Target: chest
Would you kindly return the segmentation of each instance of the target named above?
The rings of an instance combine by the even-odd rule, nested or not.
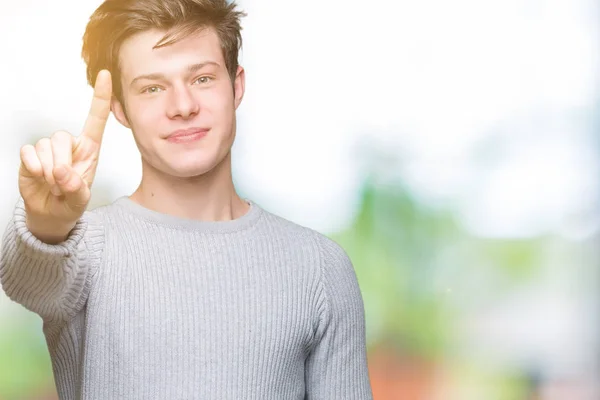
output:
[[[140,358],[140,354],[158,365],[185,360],[203,365],[237,365],[240,353],[254,359],[272,363],[277,356],[283,359],[302,359],[313,335],[315,316],[312,305],[310,277],[296,257],[281,248],[262,249],[253,246],[251,241],[245,246],[228,247],[227,240],[213,242],[191,237],[182,241],[154,240],[143,245],[123,242],[106,258],[88,305],[89,318],[95,321],[94,326],[101,326],[98,343],[106,347],[114,357],[129,360]],[[150,355],[149,350],[157,353]]]

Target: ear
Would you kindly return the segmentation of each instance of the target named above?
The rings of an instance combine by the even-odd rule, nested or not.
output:
[[[116,97],[117,96],[112,96],[111,101],[111,110],[116,119],[124,126],[129,129],[131,129],[128,119],[125,112],[124,108],[121,103]]]
[[[244,95],[245,89],[245,70],[240,66],[238,66],[234,83],[234,95],[235,109],[237,109],[240,104]]]

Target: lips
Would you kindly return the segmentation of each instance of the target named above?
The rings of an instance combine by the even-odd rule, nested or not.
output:
[[[181,142],[188,142],[198,140],[205,136],[209,130],[208,128],[189,128],[187,129],[177,130],[173,132],[166,138],[168,141],[176,143]]]

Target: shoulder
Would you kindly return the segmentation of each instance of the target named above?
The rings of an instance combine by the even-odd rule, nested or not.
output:
[[[312,247],[320,256],[324,256],[329,260],[333,258],[343,263],[348,256],[341,246],[327,235],[314,229],[290,220],[282,216],[263,209],[261,210],[264,228],[273,234],[281,236],[288,236],[299,242],[296,243]]]
[[[296,247],[300,247],[314,254],[322,276],[323,280],[327,281],[343,279],[341,281],[356,281],[355,270],[347,252],[342,246],[329,236],[314,229],[294,222],[265,210],[262,210],[265,227],[267,227],[267,231],[281,239],[284,238],[289,238],[292,245]]]
[[[295,222],[271,211],[264,208],[263,206],[253,202],[253,205],[258,207],[260,211],[262,224],[264,228],[278,234],[285,234],[297,237],[309,237],[315,234],[315,230]]]

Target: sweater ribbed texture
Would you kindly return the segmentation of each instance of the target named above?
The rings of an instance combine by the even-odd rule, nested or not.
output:
[[[0,258],[0,281],[5,292],[11,299],[41,316],[52,363],[59,399],[170,399],[231,399],[290,400],[301,399],[354,400],[372,399],[367,367],[364,305],[353,266],[345,251],[326,236],[268,212],[252,201],[248,212],[237,220],[212,222],[189,220],[149,210],[123,196],[112,204],[87,211],[64,242],[56,245],[41,243],[26,228],[23,201],[19,201],[3,237]]]

